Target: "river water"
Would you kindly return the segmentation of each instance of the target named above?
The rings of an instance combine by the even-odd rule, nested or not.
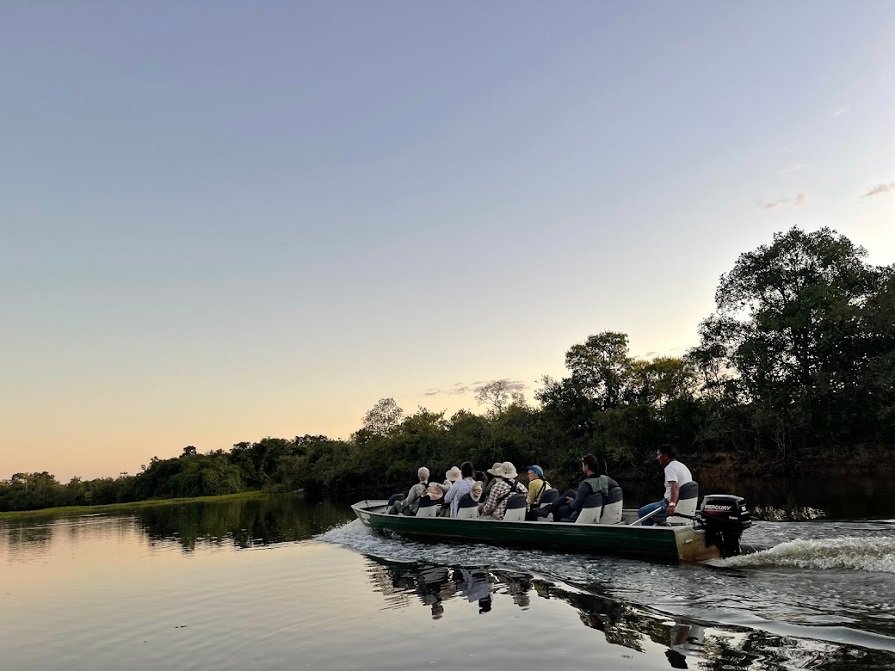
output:
[[[753,552],[707,565],[672,565],[647,561],[471,545],[419,543],[372,534],[353,518],[346,502],[312,502],[294,496],[159,506],[115,514],[0,519],[0,669],[297,669],[542,668],[587,669],[895,669],[895,519],[759,521],[743,537]],[[820,514],[813,506],[800,504],[788,511],[766,505],[766,517],[806,518]]]

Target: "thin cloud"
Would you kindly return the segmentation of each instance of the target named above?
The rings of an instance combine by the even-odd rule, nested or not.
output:
[[[890,192],[895,191],[895,182],[891,182],[886,184],[880,184],[872,188],[866,193],[865,192],[864,197],[871,197],[883,194]]]
[[[850,106],[841,106],[832,113],[832,118],[836,118],[843,115],[848,113],[850,110]]]
[[[810,198],[803,192],[796,195],[792,200],[785,198],[772,201],[759,201],[758,205],[763,209],[768,210],[776,210],[791,202],[795,206],[800,206],[806,204]]]
[[[501,381],[506,382],[506,390],[513,392],[518,391],[522,391],[527,388],[526,384],[520,381],[514,380],[504,380]],[[486,386],[495,382],[499,382],[500,380],[492,380],[492,381],[480,384],[480,385],[474,388],[474,391],[479,392]]]
[[[461,383],[457,383],[453,387],[446,389],[437,388],[428,390],[423,394],[426,396],[438,396],[445,395],[449,396],[456,395],[465,395],[474,390],[470,387]]]
[[[467,395],[480,392],[485,386],[502,380],[479,380],[469,384],[462,382],[458,382],[447,388],[433,388],[423,392],[424,396],[458,396]],[[506,390],[512,392],[523,391],[529,386],[519,380],[510,380],[502,379],[506,384]]]
[[[785,167],[781,172],[781,174],[786,174],[800,171],[806,167],[805,163],[798,162],[794,162]]]

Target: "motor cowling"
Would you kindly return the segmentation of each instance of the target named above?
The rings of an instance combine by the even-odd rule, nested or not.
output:
[[[724,494],[706,495],[697,516],[697,526],[705,530],[705,544],[717,547],[722,557],[728,557],[740,554],[740,539],[743,531],[751,526],[752,522],[751,515],[743,498],[738,496]]]

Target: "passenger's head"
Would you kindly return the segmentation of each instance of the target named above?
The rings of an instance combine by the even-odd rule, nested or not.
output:
[[[543,469],[537,465],[526,466],[524,470],[528,472],[527,473],[530,481],[536,479],[543,479],[544,475]]]
[[[503,475],[503,462],[495,462],[491,468],[486,472],[492,476],[499,476]]]
[[[587,454],[582,457],[582,467],[588,472],[593,475],[601,475],[602,471],[598,457],[592,454]]]
[[[665,444],[657,446],[656,456],[661,465],[664,466],[668,463],[676,458],[676,454],[672,446]]]
[[[462,478],[461,470],[456,466],[452,466],[449,471],[447,471],[445,475],[446,481],[453,483]]]
[[[418,477],[420,482],[425,482],[429,480],[430,474],[428,467],[423,466],[418,469]]]
[[[460,468],[461,474],[463,478],[472,478],[474,474],[474,469],[472,464],[468,461],[462,463]]]

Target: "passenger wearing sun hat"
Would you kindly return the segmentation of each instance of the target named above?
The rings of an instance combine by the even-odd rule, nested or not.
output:
[[[513,478],[517,477],[516,467],[509,461],[501,463],[502,474],[495,477],[494,483],[489,492],[480,512],[481,517],[490,515],[497,519],[502,520],[505,515],[509,496],[514,493],[527,494],[527,489]]]
[[[465,494],[471,492],[472,488],[475,483],[473,478],[474,472],[474,468],[470,462],[464,462],[458,470],[455,466],[448,473],[449,478],[454,474],[453,472],[456,468],[458,477],[453,482],[449,490],[445,495],[445,503],[450,504],[450,517],[456,517],[458,513],[460,498]]]
[[[487,497],[487,496],[498,477],[503,475],[503,462],[495,462],[491,468],[486,470],[486,479],[483,491],[483,497]]]
[[[528,487],[529,491],[528,495],[529,503],[533,506],[538,505],[544,493],[552,488],[544,477],[543,469],[537,465],[531,465],[522,469],[527,472],[529,483]]]
[[[462,478],[461,470],[456,466],[452,466],[445,474],[445,480],[444,484],[449,487],[454,483]]]

